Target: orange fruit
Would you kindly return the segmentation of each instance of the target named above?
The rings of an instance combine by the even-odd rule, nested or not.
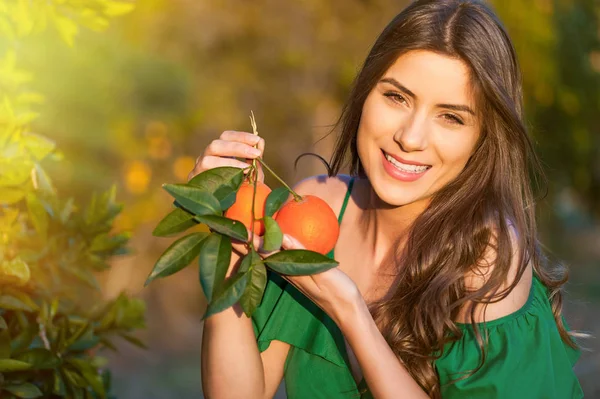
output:
[[[333,249],[339,236],[339,227],[336,215],[331,208],[325,201],[318,197],[313,195],[302,196],[302,200],[297,201],[293,198],[284,203],[275,216],[275,219],[283,233],[290,235],[303,244],[305,248],[325,255]]]
[[[251,230],[252,212],[252,199],[254,188],[250,182],[244,181],[241,185],[236,195],[236,199],[233,205],[225,211],[224,216],[231,219],[237,220],[243,223],[249,231]],[[257,182],[256,194],[254,207],[255,219],[261,219],[264,215],[266,199],[272,190],[267,185],[261,182]],[[263,221],[256,220],[254,223],[254,234],[263,235],[265,230]]]

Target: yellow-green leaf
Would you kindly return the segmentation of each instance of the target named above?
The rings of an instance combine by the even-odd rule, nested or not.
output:
[[[134,3],[129,3],[113,1],[104,1],[104,11],[105,15],[110,16],[118,16],[126,14],[132,11],[135,7]]]
[[[73,46],[74,42],[74,39],[77,34],[79,29],[76,23],[72,20],[64,16],[60,15],[55,15],[54,18],[55,25],[59,33],[62,38],[69,46]]]
[[[44,159],[48,155],[54,150],[56,146],[55,142],[43,136],[33,133],[25,133],[22,137],[21,142],[27,151],[38,161]]]
[[[17,257],[9,261],[4,261],[0,263],[0,285],[7,285],[22,286],[26,284],[30,279],[30,270],[28,266],[24,261]]]
[[[0,187],[0,204],[10,205],[15,203],[23,199],[26,193],[25,191],[21,189],[4,187]]]
[[[0,359],[0,372],[18,371],[31,369],[32,365],[30,364],[25,362],[12,359]]]

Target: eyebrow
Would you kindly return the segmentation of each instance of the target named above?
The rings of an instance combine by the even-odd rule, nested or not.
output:
[[[416,100],[417,96],[411,91],[395,79],[390,77],[391,78],[383,78],[380,82],[392,84],[394,86],[399,90],[404,93]],[[450,104],[437,104],[436,106],[438,107],[456,111],[461,111],[469,113],[475,116],[475,112],[471,108],[466,105]]]

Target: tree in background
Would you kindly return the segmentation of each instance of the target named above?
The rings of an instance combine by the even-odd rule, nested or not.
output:
[[[58,162],[63,158],[54,143],[46,137],[31,132],[30,125],[38,115],[34,111],[44,99],[26,86],[35,77],[18,67],[18,57],[27,37],[53,27],[70,46],[81,25],[98,31],[106,28],[110,18],[132,11],[132,4],[113,0],[21,1],[0,0],[0,36],[2,40],[0,67],[0,398],[108,398],[110,389],[110,375],[104,368],[106,360],[95,354],[98,349],[114,347],[113,338],[120,336],[136,345],[143,346],[130,332],[144,326],[145,303],[122,294],[112,301],[103,301],[95,273],[109,268],[108,262],[111,257],[126,253],[129,233],[112,233],[114,219],[121,211],[121,206],[115,202],[115,189],[93,196],[85,206],[78,206],[72,198],[66,199],[60,197],[43,165],[50,161]]]

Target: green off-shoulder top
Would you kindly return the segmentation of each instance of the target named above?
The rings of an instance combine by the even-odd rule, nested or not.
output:
[[[547,290],[535,275],[528,299],[524,306],[516,312],[486,323],[489,334],[487,358],[482,368],[469,377],[452,384],[446,384],[459,377],[461,372],[475,369],[480,362],[479,349],[472,327],[466,324],[457,325],[464,333],[459,340],[447,344],[442,355],[435,363],[444,399],[465,398],[505,398],[552,399],[583,398],[583,393],[572,367],[580,356],[580,350],[573,349],[561,340],[551,309]],[[285,363],[284,380],[288,399],[312,399],[373,398],[364,379],[357,385],[352,375],[343,337],[340,329],[327,314],[276,273],[269,271],[267,285],[261,304],[253,315],[252,320],[259,350],[265,351],[273,339],[291,344]],[[351,179],[338,219],[341,222],[352,188],[353,179]],[[333,250],[327,255],[333,258]]]

